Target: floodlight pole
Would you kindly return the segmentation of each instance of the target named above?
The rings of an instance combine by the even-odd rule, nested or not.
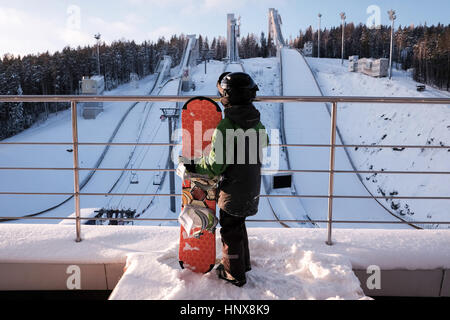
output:
[[[176,212],[175,198],[174,193],[175,195],[175,183],[174,168],[174,164],[171,158],[172,154],[173,147],[171,144],[169,148],[168,169],[170,169],[169,175],[170,185],[170,209],[172,212]],[[160,108],[163,113],[161,120],[168,119],[169,143],[172,144],[172,131],[173,119],[179,117],[178,110],[177,108]]]
[[[342,22],[342,41],[341,54],[341,65],[343,65],[344,51],[344,33],[345,21],[346,17],[344,12],[341,12],[340,14]]]
[[[389,17],[389,18],[391,21],[391,30],[390,49],[389,68],[389,79],[393,78],[392,77],[392,64],[393,46],[393,38],[394,26],[394,22],[396,18],[395,11],[391,9],[391,10],[388,11]]]
[[[94,35],[94,37],[97,41],[97,74],[100,75],[100,59],[99,50],[101,34],[99,32],[98,34]]]
[[[319,20],[318,35],[318,58],[320,58],[320,40],[321,24],[321,16],[322,16],[319,12],[318,16]]]

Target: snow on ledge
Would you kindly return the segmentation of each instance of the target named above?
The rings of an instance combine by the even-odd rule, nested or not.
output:
[[[333,234],[333,246],[325,245],[326,229],[308,229],[248,228],[251,261],[255,266],[269,264],[271,258],[304,259],[305,255],[342,257],[348,260],[354,270],[364,270],[371,265],[377,265],[383,270],[404,269],[413,270],[450,269],[450,230],[406,230],[334,229]],[[61,225],[4,224],[0,226],[0,263],[37,263],[125,263],[129,254],[151,254],[158,258],[173,254],[176,260],[179,232],[179,227],[135,226],[81,226],[83,242],[75,243],[75,226]],[[217,257],[221,256],[220,237],[217,233]]]

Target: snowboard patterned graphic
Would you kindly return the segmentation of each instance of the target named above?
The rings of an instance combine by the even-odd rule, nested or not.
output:
[[[186,102],[183,107],[182,114],[182,127],[183,131],[182,142],[182,156],[189,159],[197,159],[204,155],[208,155],[210,150],[211,137],[214,130],[222,119],[222,113],[220,108],[213,100],[203,97],[195,97]],[[215,233],[204,229],[199,236],[193,237],[188,235],[182,225],[180,231],[179,261],[182,268],[186,268],[198,273],[207,273],[214,267],[215,263],[216,246]],[[216,209],[216,204],[214,192],[207,192],[199,188],[189,179],[185,179],[182,184],[182,210],[186,204],[196,205],[209,208],[215,213]],[[194,234],[199,230],[193,229]]]

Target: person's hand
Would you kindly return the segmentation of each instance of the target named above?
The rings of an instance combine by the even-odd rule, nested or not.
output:
[[[188,163],[190,164],[184,164],[185,167],[187,172],[191,173],[195,173],[196,169],[195,168],[195,164],[194,164]]]
[[[185,179],[186,175],[190,173],[195,173],[195,164],[193,160],[189,160],[185,158],[181,157],[180,157],[178,166],[176,172],[178,176],[182,179]]]
[[[177,167],[176,172],[177,176],[179,176],[183,181],[185,178],[185,176],[187,172],[187,170],[185,166],[182,162],[180,162]]]

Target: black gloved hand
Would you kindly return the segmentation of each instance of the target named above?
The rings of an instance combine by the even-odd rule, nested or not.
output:
[[[185,164],[187,163],[184,164],[184,165],[187,171],[191,173],[195,173],[196,169],[195,168],[196,165],[192,162],[192,163]]]
[[[184,166],[187,172],[194,173],[195,173],[195,163],[193,159],[188,159],[180,156],[179,159],[179,163],[182,163]]]

